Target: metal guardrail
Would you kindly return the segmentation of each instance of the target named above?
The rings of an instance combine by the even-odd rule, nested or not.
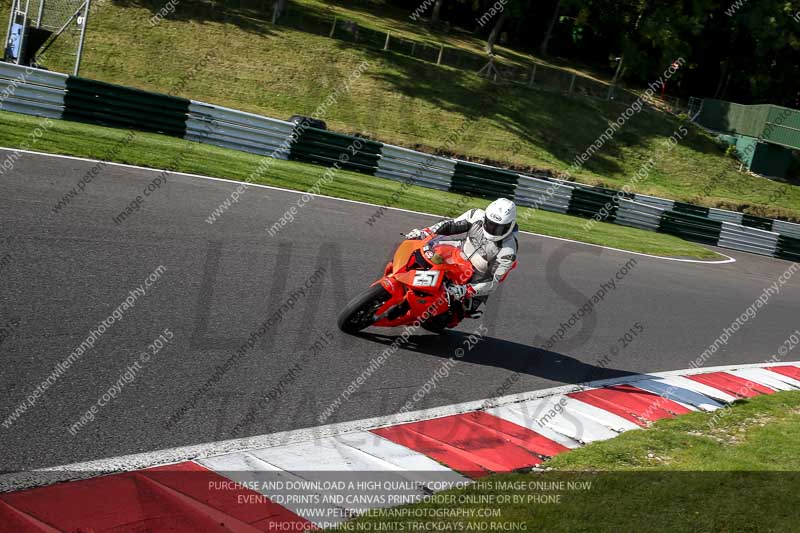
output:
[[[742,224],[742,213],[725,210],[714,208],[709,208],[708,217],[709,218],[723,222],[727,222],[737,224]]]
[[[418,185],[440,190],[449,191],[452,183],[452,179],[457,161],[429,154],[425,154],[400,147],[384,144],[381,149],[381,154],[375,176],[414,185]]]
[[[775,252],[779,234],[774,232],[748,227],[727,222],[722,222],[722,228],[717,245],[726,248],[764,255],[773,256]]]
[[[786,235],[791,237],[800,238],[800,224],[789,223],[789,222],[778,220],[773,220],[773,231],[777,232],[783,235]]]
[[[633,199],[637,202],[657,207],[664,210],[671,210],[674,208],[675,202],[672,200],[665,199],[657,197],[641,194],[635,194]]]
[[[8,63],[0,62],[0,109],[18,113],[59,119],[64,115],[67,75]]]
[[[632,200],[620,199],[615,222],[618,224],[650,231],[658,231],[664,209]]]
[[[519,179],[515,194],[515,202],[524,206],[536,208],[562,213],[566,213],[569,208],[574,188],[568,185],[554,181],[545,180],[521,174],[519,174]]]
[[[290,138],[295,128],[293,123],[235,110],[202,102],[192,101],[189,106],[185,139],[261,155],[269,155],[278,159],[288,159]]]

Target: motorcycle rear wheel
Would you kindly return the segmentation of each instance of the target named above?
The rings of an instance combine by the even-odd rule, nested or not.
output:
[[[358,332],[373,324],[375,312],[391,297],[390,293],[379,284],[372,286],[351,300],[344,308],[339,315],[337,323],[340,330],[346,333],[353,334]]]

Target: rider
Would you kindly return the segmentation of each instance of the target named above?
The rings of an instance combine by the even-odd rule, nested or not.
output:
[[[467,285],[451,285],[446,289],[452,298],[463,302],[466,315],[471,318],[478,318],[483,314],[478,308],[516,266],[517,249],[518,245],[516,235],[519,229],[516,223],[516,206],[511,200],[501,198],[490,203],[486,210],[472,209],[453,219],[445,219],[427,228],[411,230],[405,237],[409,239],[422,239],[432,235],[467,235],[450,243],[461,248],[474,267],[474,274]]]

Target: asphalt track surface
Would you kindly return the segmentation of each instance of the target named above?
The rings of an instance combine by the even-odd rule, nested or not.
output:
[[[271,238],[266,231],[299,197],[297,193],[253,186],[213,225],[205,219],[239,184],[170,174],[166,185],[147,198],[139,211],[119,225],[111,220],[158,175],[146,170],[108,165],[69,206],[56,213],[52,206],[93,166],[93,162],[26,154],[0,180],[0,327],[16,322],[0,345],[0,422],[6,418],[159,264],[167,269],[158,281],[10,427],[0,427],[0,471],[16,471],[315,426],[319,416],[401,332],[373,330],[362,338],[341,334],[334,324],[341,305],[374,280],[398,242],[399,231],[430,224],[430,216],[389,210],[374,226],[365,224],[377,207],[317,197],[300,210],[294,221]],[[609,377],[686,368],[792,263],[726,250],[738,261],[728,264],[680,263],[531,235],[520,235],[519,265],[492,300],[483,321],[489,332],[413,409],[421,409]],[[420,332],[390,358],[326,422],[331,423],[395,414],[457,349],[467,347],[467,335],[480,325],[468,320],[457,331],[439,336]],[[764,361],[797,328],[800,311],[800,276],[794,277],[706,363],[711,366]],[[311,289],[170,428],[167,423],[271,314],[321,266],[326,273]],[[84,428],[73,436],[67,429],[101,397],[166,327],[176,335]],[[628,271],[599,303],[549,349],[538,348],[627,263]],[[298,369],[284,391],[236,434],[232,430],[295,364]],[[619,338],[633,328],[638,333],[625,348]]]

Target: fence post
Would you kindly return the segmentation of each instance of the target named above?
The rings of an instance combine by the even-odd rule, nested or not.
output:
[[[437,65],[441,65],[441,63],[443,55],[444,47],[442,43],[440,46],[440,49],[437,60]]]
[[[529,82],[529,87],[533,87],[534,85],[535,77],[536,73],[537,65],[535,62],[533,65]]]
[[[333,22],[331,30],[329,36],[331,38],[333,38],[336,26],[337,21],[337,17],[335,16],[333,20]]]
[[[576,73],[573,73],[572,76],[569,89],[568,92],[568,94],[572,94],[575,81],[576,77]]]
[[[383,50],[385,51],[389,49],[390,37],[390,32],[387,32],[386,38]]]

